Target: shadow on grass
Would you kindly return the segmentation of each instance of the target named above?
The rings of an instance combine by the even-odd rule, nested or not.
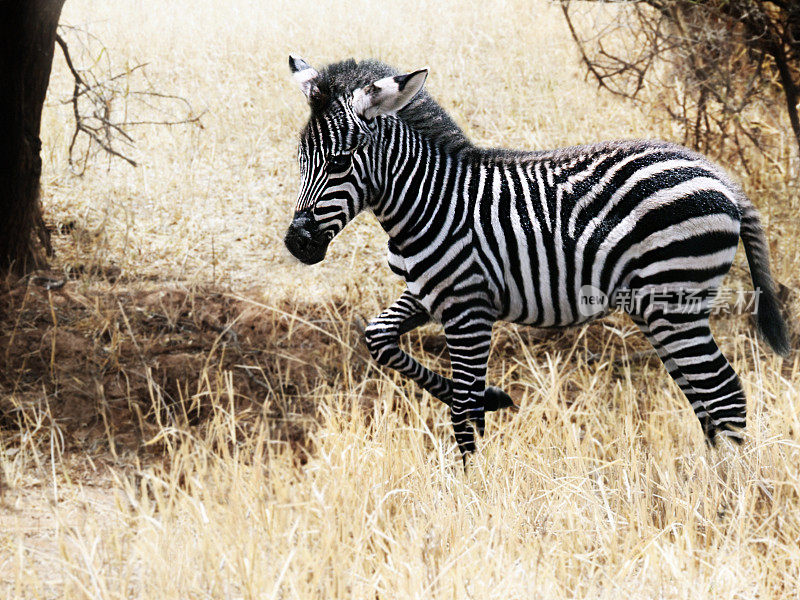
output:
[[[251,298],[215,289],[159,284],[59,281],[57,275],[40,274],[0,289],[0,435],[6,448],[40,433],[44,442],[55,435],[63,452],[103,450],[116,454],[158,452],[158,444],[149,444],[164,427],[200,428],[216,407],[236,411],[236,423],[246,428],[257,422],[268,425],[270,439],[304,449],[317,420],[318,397],[337,388],[345,364],[351,377],[365,377],[371,364],[345,307],[333,305],[269,306]]]

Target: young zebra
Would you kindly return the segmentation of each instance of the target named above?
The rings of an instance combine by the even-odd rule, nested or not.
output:
[[[428,72],[424,69],[403,75],[381,62],[345,60],[318,72],[302,59],[290,57],[290,71],[311,105],[311,117],[301,134],[298,155],[302,180],[295,213],[284,242],[303,264],[321,262],[329,243],[360,211],[371,210],[389,235],[389,266],[407,282],[406,292],[367,326],[366,341],[374,360],[404,374],[450,406],[453,428],[463,457],[475,449],[473,424],[482,435],[485,412],[512,405],[507,393],[484,384],[493,323],[500,320],[547,328],[577,325],[621,306],[634,319],[690,402],[711,444],[716,433],[740,440],[747,407],[739,378],[714,342],[708,320],[714,292],[731,265],[741,235],[756,290],[760,290],[758,328],[773,349],[784,356],[790,348],[770,273],[768,252],[758,214],[743,192],[720,168],[688,149],[660,141],[614,142],[549,151],[525,152],[475,147],[439,105],[422,88]],[[452,365],[452,380],[428,370],[399,348],[398,337],[433,318],[443,324]],[[690,311],[681,303],[689,292],[694,300]]]

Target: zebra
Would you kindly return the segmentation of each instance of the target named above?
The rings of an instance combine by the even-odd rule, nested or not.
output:
[[[310,105],[310,118],[301,132],[297,155],[302,179],[293,218],[285,237],[286,248],[304,264],[322,262],[330,241],[360,212],[371,210],[388,236],[388,264],[406,283],[402,296],[365,327],[365,340],[371,355],[380,365],[397,370],[449,406],[453,431],[463,459],[475,450],[475,435],[484,433],[485,413],[514,405],[508,393],[485,384],[493,323],[504,321],[544,328],[575,327],[621,307],[642,331],[693,408],[710,446],[720,434],[740,443],[746,422],[746,401],[740,379],[720,351],[708,326],[715,291],[731,266],[741,237],[758,297],[757,329],[774,351],[785,356],[789,351],[788,333],[770,271],[768,250],[758,213],[741,189],[720,167],[687,148],[669,142],[640,140],[609,142],[544,151],[522,151],[479,147],[473,144],[443,108],[423,89],[428,69],[403,73],[377,60],[335,62],[318,71],[301,58],[289,56],[290,72]],[[424,367],[398,346],[400,336],[432,320],[443,325],[453,375],[449,379]],[[693,311],[681,310],[680,295],[692,289],[697,301]],[[627,302],[622,292],[635,290],[637,302]],[[600,296],[596,307],[585,306],[594,294]]]

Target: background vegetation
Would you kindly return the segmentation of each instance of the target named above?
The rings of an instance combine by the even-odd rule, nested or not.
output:
[[[178,1],[123,3],[69,0],[61,21],[90,32],[104,43],[72,56],[78,69],[111,59],[111,73],[146,62],[146,84],[189,99],[203,126],[137,127],[133,168],[119,159],[94,157],[81,177],[69,167],[73,78],[58,52],[43,122],[43,198],[56,252],[50,269],[5,287],[0,318],[0,587],[4,596],[26,598],[794,598],[800,580],[800,363],[769,354],[744,316],[719,317],[713,325],[722,348],[742,377],[749,400],[748,436],[742,449],[707,449],[691,409],[630,321],[620,315],[575,331],[547,332],[502,325],[496,328],[489,379],[511,393],[521,410],[489,416],[487,435],[467,474],[458,465],[446,411],[433,398],[370,363],[358,326],[392,301],[402,288],[385,265],[385,238],[372,217],[362,216],[335,241],[324,264],[306,268],[290,259],[281,242],[297,192],[296,136],[307,115],[305,102],[288,77],[287,54],[297,51],[316,66],[347,57],[378,57],[401,68],[429,67],[428,88],[472,138],[484,145],[545,148],[613,138],[660,137],[681,141],[683,129],[657,109],[658,88],[645,88],[638,105],[604,92],[585,76],[560,7],[540,0],[430,3],[405,0],[386,6],[359,0],[335,3]],[[736,172],[763,214],[778,279],[795,322],[799,284],[798,166],[788,122],[771,113],[770,153],[746,150],[750,173]],[[429,325],[408,337],[411,351],[439,369],[447,369],[442,332]],[[613,4],[582,13],[574,24],[589,33],[616,17]],[[750,289],[749,275],[742,259],[727,282]]]

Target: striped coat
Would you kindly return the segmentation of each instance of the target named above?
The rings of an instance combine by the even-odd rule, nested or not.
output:
[[[741,190],[719,167],[686,148],[660,141],[613,142],[549,151],[527,152],[477,148],[422,88],[427,71],[399,75],[382,63],[343,61],[318,72],[300,59],[290,58],[290,66],[311,107],[311,117],[301,136],[298,155],[303,179],[294,217],[286,236],[286,246],[301,261],[312,264],[323,259],[329,242],[362,210],[372,211],[389,236],[389,265],[408,285],[402,297],[368,325],[365,338],[375,360],[404,374],[449,405],[457,442],[464,455],[474,450],[474,427],[482,433],[485,412],[511,405],[509,396],[485,382],[493,322],[502,320],[542,327],[579,325],[617,308],[625,310],[642,330],[690,402],[711,442],[717,433],[738,439],[745,424],[746,403],[739,379],[715,343],[707,322],[714,294],[731,265],[741,236],[756,289],[760,291],[758,326],[766,340],[780,353],[788,352],[787,335],[771,279],[767,249],[757,212]],[[430,319],[443,323],[453,370],[452,379],[427,370],[398,347],[399,336]]]

